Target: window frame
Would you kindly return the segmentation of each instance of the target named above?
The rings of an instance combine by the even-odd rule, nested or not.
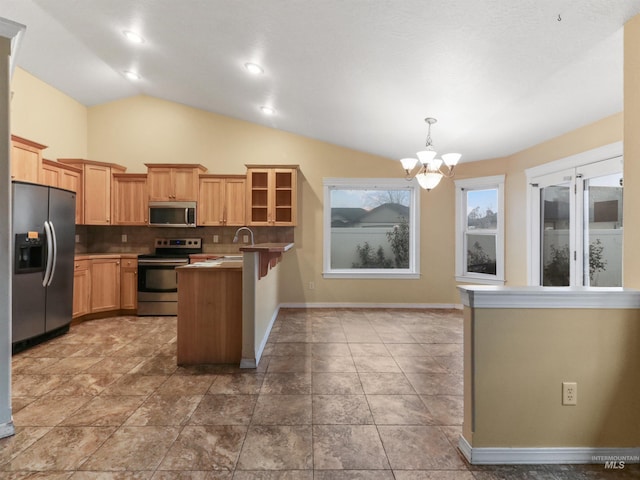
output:
[[[574,193],[570,196],[569,249],[575,254],[570,256],[570,269],[569,276],[570,286],[587,286],[584,278],[585,261],[584,256],[587,251],[584,245],[584,181],[597,176],[618,173],[624,174],[624,160],[621,144],[616,143],[526,170],[527,180],[527,224],[528,228],[527,255],[528,285],[541,286],[542,281],[541,268],[541,244],[540,205],[539,200],[541,188],[558,183],[563,177],[570,185],[570,190]],[[614,286],[597,288],[620,288]],[[624,286],[624,275],[620,281]],[[624,232],[622,241],[624,245]]]
[[[323,178],[323,278],[380,279],[420,279],[420,227],[419,223],[420,215],[420,188],[415,179],[409,182],[403,178]],[[408,269],[391,268],[387,269],[371,269],[367,268],[355,269],[336,269],[331,267],[331,191],[336,190],[349,190],[394,190],[405,189],[410,192],[410,208],[409,221],[410,243],[410,264]]]
[[[504,239],[505,235],[504,218],[504,191],[505,175],[492,176],[455,180],[456,200],[455,265],[455,275],[456,281],[468,283],[495,285],[505,285],[504,270]],[[467,220],[467,192],[474,190],[487,190],[490,189],[497,189],[498,196],[497,215],[497,228],[480,233],[472,232],[476,234],[494,235],[496,239],[496,275],[472,272],[467,272],[467,250],[466,239],[469,232]]]

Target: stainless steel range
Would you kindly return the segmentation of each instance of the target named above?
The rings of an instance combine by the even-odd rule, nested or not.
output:
[[[155,254],[149,255],[139,255],[138,260],[138,315],[145,316],[170,316],[177,315],[177,275],[175,268],[189,263],[189,254],[202,253],[201,238],[156,238],[155,243]]]

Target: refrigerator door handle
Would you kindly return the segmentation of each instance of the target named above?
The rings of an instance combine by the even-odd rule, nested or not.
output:
[[[57,237],[53,222],[49,221],[50,229],[52,233],[53,255],[53,260],[51,269],[48,281],[46,286],[50,286],[54,277],[55,272],[57,263]]]
[[[53,238],[49,222],[45,220],[44,224],[44,228],[47,242],[47,253],[46,266],[44,275],[42,283],[43,287],[47,287],[50,278],[54,255]]]

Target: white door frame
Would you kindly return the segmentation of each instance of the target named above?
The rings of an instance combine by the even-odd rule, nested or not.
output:
[[[553,181],[555,174],[557,179],[562,172],[566,176],[570,175],[574,177],[572,181],[574,186],[576,181],[576,174],[591,175],[592,169],[591,165],[605,160],[616,159],[621,162],[623,161],[623,142],[620,141],[534,167],[525,170],[527,185],[527,272],[528,285],[540,286],[540,221],[539,189],[531,184],[546,185],[552,185],[547,181]],[[573,205],[571,209],[573,216],[572,222],[576,222],[576,218],[582,218],[582,211],[583,205],[581,192],[579,199],[572,195],[571,200]],[[571,260],[571,280],[574,281],[576,272],[582,272],[576,268],[582,265],[583,260],[580,258],[575,261]],[[575,242],[576,229],[574,224],[571,224],[570,241]],[[598,165],[592,168],[599,169]],[[575,211],[580,208],[580,212]]]

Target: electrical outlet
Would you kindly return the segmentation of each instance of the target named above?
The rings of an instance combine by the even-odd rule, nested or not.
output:
[[[577,382],[562,382],[562,405],[577,405]]]
[[[219,235],[213,235],[213,243],[219,243]]]
[[[310,290],[314,290],[315,288],[315,282],[311,281],[309,283],[309,288]]]
[[[249,235],[243,235],[243,243],[248,243],[249,241]]]
[[[127,234],[123,234],[122,233],[121,238],[122,243],[127,243],[128,239],[127,238]]]
[[[77,234],[75,236],[75,243],[80,243],[80,236],[81,235]]]

